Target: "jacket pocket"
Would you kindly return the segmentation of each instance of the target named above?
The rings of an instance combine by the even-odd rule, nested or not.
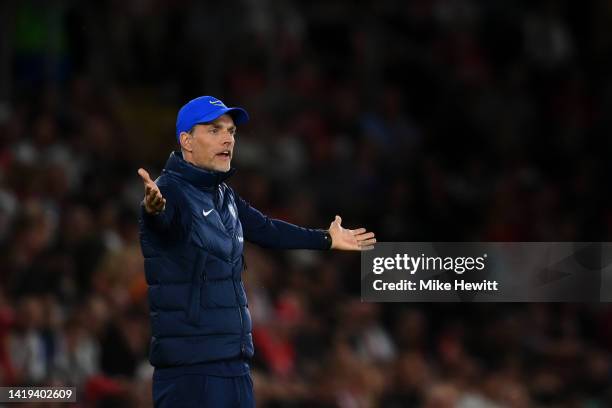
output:
[[[199,323],[201,306],[200,307],[201,297],[201,290],[204,280],[206,279],[205,268],[207,253],[200,250],[196,255],[192,272],[190,297],[189,302],[188,318],[189,322],[196,324]]]

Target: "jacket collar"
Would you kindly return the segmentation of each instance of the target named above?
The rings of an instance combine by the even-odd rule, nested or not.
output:
[[[188,162],[183,159],[182,152],[178,151],[173,151],[168,159],[164,169],[164,172],[172,173],[178,176],[197,187],[202,188],[211,188],[215,187],[223,182],[236,172],[232,167],[228,172],[220,172],[208,170],[198,167]]]

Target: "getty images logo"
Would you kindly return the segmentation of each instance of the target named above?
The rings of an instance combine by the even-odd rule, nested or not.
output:
[[[387,270],[403,270],[413,274],[420,270],[428,271],[432,270],[443,271],[453,271],[457,274],[462,274],[467,271],[476,270],[483,270],[486,266],[485,262],[488,256],[486,253],[478,257],[454,257],[426,256],[423,254],[414,257],[404,253],[405,254],[397,254],[393,257],[377,257],[373,259],[373,265],[372,272],[375,274],[381,274]]]

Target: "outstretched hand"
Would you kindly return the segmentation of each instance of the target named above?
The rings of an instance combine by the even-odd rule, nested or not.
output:
[[[142,168],[139,168],[138,173],[142,179],[144,184],[145,190],[145,195],[143,200],[144,206],[146,211],[151,214],[155,214],[163,211],[165,207],[166,201],[158,187],[155,183],[150,177],[148,172]]]
[[[360,251],[373,249],[376,242],[375,235],[373,232],[367,232],[365,228],[352,229],[346,229],[341,226],[342,218],[336,214],[335,220],[330,224],[329,233],[332,239],[331,249]]]

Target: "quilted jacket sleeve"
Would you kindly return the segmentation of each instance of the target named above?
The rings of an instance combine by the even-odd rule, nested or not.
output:
[[[329,249],[330,243],[326,238],[324,230],[304,228],[281,220],[271,218],[263,214],[258,210],[254,208],[246,201],[234,193],[236,206],[237,206],[239,218],[241,222],[245,239],[263,247],[282,249],[315,249],[322,250]]]

